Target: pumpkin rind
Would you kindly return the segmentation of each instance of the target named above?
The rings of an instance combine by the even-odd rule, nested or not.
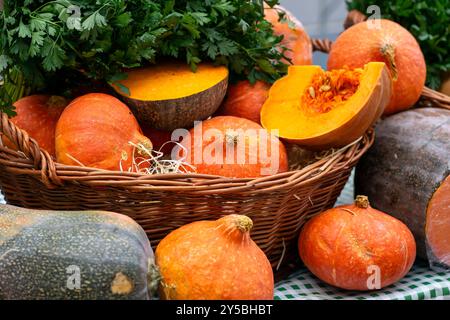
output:
[[[308,221],[302,230],[299,239],[299,252],[303,261],[310,271],[322,280],[332,285],[343,289],[364,291],[383,288],[397,281],[405,276],[413,265],[416,254],[416,248],[413,236],[407,227],[398,220],[369,206],[365,208],[358,205],[347,205],[328,210],[314,217]],[[369,277],[379,271],[379,283]]]
[[[388,115],[411,108],[419,99],[426,80],[426,65],[424,57],[419,45],[413,35],[400,25],[392,21],[383,19],[379,20],[372,20],[356,24],[343,32],[333,44],[329,57],[328,64],[328,69],[337,69],[346,66],[353,68],[361,67],[370,62],[375,61],[385,62],[389,66],[390,74],[393,80],[393,89],[392,96],[388,105],[385,110],[384,114]],[[390,62],[388,58],[390,54],[394,60]]]
[[[128,88],[131,95],[126,95],[120,87],[114,85],[114,88],[121,97],[133,111],[139,121],[146,126],[160,130],[171,131],[180,128],[190,128],[194,126],[194,121],[200,121],[206,119],[216,112],[225,97],[228,85],[228,70],[224,67],[216,67],[212,65],[206,64],[199,65],[198,69],[195,73],[190,70],[188,65],[179,62],[175,63],[170,62],[144,69],[132,70],[128,72],[128,78],[119,83]],[[157,94],[154,98],[149,97],[145,98],[145,90],[141,89],[148,85],[145,82],[145,74],[151,83],[153,76],[161,77],[168,82],[172,79],[174,83],[168,84],[168,88],[160,88],[159,92],[164,89],[167,93],[161,96]],[[185,74],[190,78],[186,80],[187,84],[181,95],[177,91],[177,81],[182,81]],[[207,76],[212,73],[214,76],[208,85],[204,86],[202,72]],[[202,89],[198,88],[196,77],[202,77]],[[144,93],[142,96],[135,93],[135,91]],[[191,85],[196,89],[189,91]]]
[[[261,120],[263,127],[269,130],[278,129],[280,138],[309,149],[324,149],[341,147],[353,142],[363,135],[380,117],[391,96],[391,81],[384,63],[373,62],[366,65],[364,69],[360,85],[353,97],[342,105],[329,112],[313,116],[309,116],[299,109],[301,98],[312,79],[321,69],[317,66],[290,66],[288,75],[275,83],[270,90],[268,99],[261,110]]]
[[[145,300],[149,298],[147,275],[149,270],[149,263],[153,263],[153,252],[144,230],[130,218],[114,213],[93,211],[73,212],[29,210],[2,204],[0,211],[0,299],[60,299],[86,300],[95,299],[134,299]],[[76,269],[80,271],[80,289],[76,287],[76,280],[69,277],[76,274]]]
[[[264,253],[253,241],[250,237],[251,221],[248,217],[236,215],[230,215],[215,221],[199,221],[184,226],[174,231],[161,241],[156,250],[156,262],[160,270],[162,279],[160,289],[160,295],[162,299],[173,300],[273,300],[274,282],[273,273],[270,263]]]
[[[374,145],[360,161],[356,171],[356,191],[370,196],[373,207],[391,214],[405,223],[412,231],[416,239],[418,250],[418,256],[429,261],[430,265],[437,269],[450,267],[450,250],[448,245],[450,230],[450,208],[445,204],[450,195],[443,184],[450,174],[450,111],[442,109],[430,108],[412,110],[400,113],[386,119],[379,124],[376,131],[377,138]],[[439,195],[436,203],[431,203],[434,196],[442,185],[445,196]],[[432,225],[439,227],[433,230]],[[438,233],[433,234],[434,230]]]

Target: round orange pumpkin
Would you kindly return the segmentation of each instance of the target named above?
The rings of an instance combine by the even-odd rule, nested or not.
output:
[[[238,83],[229,85],[227,97],[218,113],[218,114],[223,115],[234,116],[248,119],[257,123],[260,123],[260,116],[261,110],[269,95],[270,84],[263,81],[258,81],[254,84],[251,84],[247,79]]]
[[[419,99],[426,80],[426,65],[424,57],[419,45],[411,33],[400,25],[389,20],[369,20],[355,25],[343,32],[338,38],[333,45],[329,56],[328,65],[328,70],[337,69],[347,66],[351,68],[363,67],[366,64],[373,61],[385,62],[389,69],[391,77],[393,81],[393,94],[389,104],[386,108],[384,114],[387,115],[411,108]]]
[[[253,225],[252,220],[246,216],[238,215],[229,215],[214,221],[199,221],[184,226],[174,231],[161,241],[156,250],[156,262],[159,268],[162,279],[160,286],[160,295],[162,299],[170,300],[273,300],[274,282],[273,272],[269,261],[263,252],[250,237],[250,231]]]
[[[301,22],[298,20],[291,14],[283,8],[278,6],[271,8],[266,5],[265,12],[265,16],[266,20],[273,24],[274,32],[277,36],[284,36],[281,45],[288,49],[285,53],[286,57],[290,59],[293,65],[308,65],[312,64],[313,55],[311,39],[305,30]],[[286,17],[295,27],[290,26],[287,21],[280,21],[279,11],[286,13]]]
[[[258,124],[247,119],[229,116],[220,116],[202,122],[190,130],[189,134],[183,138],[182,144],[186,151],[179,153],[181,157],[186,157],[186,161],[196,168],[197,173],[207,174],[238,178],[252,178],[284,172],[288,171],[288,162],[286,149],[276,136],[272,135]]]
[[[416,256],[416,245],[411,231],[401,222],[391,216],[370,207],[367,197],[363,196],[358,196],[354,204],[331,209],[311,219],[302,229],[299,239],[299,250],[300,256],[305,264],[312,273],[325,282],[337,287],[350,290],[363,290],[380,289],[396,282],[405,276],[412,266]]]
[[[26,131],[31,138],[35,139],[41,148],[47,151],[50,155],[55,156],[55,131],[57,122],[68,102],[63,97],[46,95],[32,95],[21,99],[14,103],[16,115],[11,120],[17,127]],[[4,136],[2,141],[9,147],[16,150],[16,146]]]
[[[112,96],[99,93],[93,93],[77,98],[65,109],[58,122],[56,130],[56,152],[58,162],[68,165],[80,165],[107,170],[122,170],[127,171],[132,167],[133,157],[133,151],[137,152],[132,144],[140,144],[148,150],[152,148],[152,142],[142,134],[141,128],[129,108],[119,100]]]

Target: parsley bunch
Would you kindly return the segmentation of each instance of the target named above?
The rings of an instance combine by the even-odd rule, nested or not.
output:
[[[288,66],[282,62],[284,51],[280,44],[281,38],[274,35],[271,24],[264,20],[264,2],[260,0],[68,0],[45,1],[41,0],[5,0],[4,9],[0,13],[0,72],[4,79],[4,85],[0,89],[0,110],[11,111],[11,103],[24,94],[46,90],[64,82],[69,83],[82,75],[87,78],[111,83],[124,78],[124,69],[140,67],[150,63],[156,63],[161,57],[172,57],[185,60],[194,70],[201,61],[211,61],[229,67],[233,77],[246,77],[252,81],[261,80],[272,82],[284,74]],[[280,1],[266,1],[271,7]]]
[[[426,58],[428,74],[427,77],[427,85],[435,89],[440,87],[442,74],[450,71],[450,0],[415,0],[411,1],[399,0],[347,0],[347,5],[349,10],[356,9],[364,13],[370,5],[378,5],[381,9],[381,13],[383,17],[397,22],[410,31],[417,39]]]

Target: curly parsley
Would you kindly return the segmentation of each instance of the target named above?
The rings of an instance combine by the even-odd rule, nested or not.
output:
[[[206,60],[229,66],[233,77],[246,77],[252,81],[260,79],[271,82],[283,75],[288,67],[282,62],[284,50],[280,50],[281,38],[274,35],[271,24],[265,20],[262,0],[123,0],[58,0],[54,1],[32,0],[5,0],[4,9],[0,14],[0,72],[3,76],[5,84],[0,89],[0,110],[10,111],[11,102],[27,92],[35,92],[48,89],[49,85],[79,77],[79,73],[91,79],[105,81],[110,83],[122,78],[124,69],[137,67],[156,62],[162,57],[172,57],[185,60],[194,70],[199,63]],[[272,6],[280,1],[265,1]]]

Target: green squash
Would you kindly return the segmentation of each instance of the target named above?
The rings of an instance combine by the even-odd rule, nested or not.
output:
[[[154,257],[148,238],[142,228],[130,218],[116,213],[91,211],[79,212],[47,211],[24,209],[6,205],[0,205],[0,299],[150,299],[150,290],[158,281],[153,263]]]

